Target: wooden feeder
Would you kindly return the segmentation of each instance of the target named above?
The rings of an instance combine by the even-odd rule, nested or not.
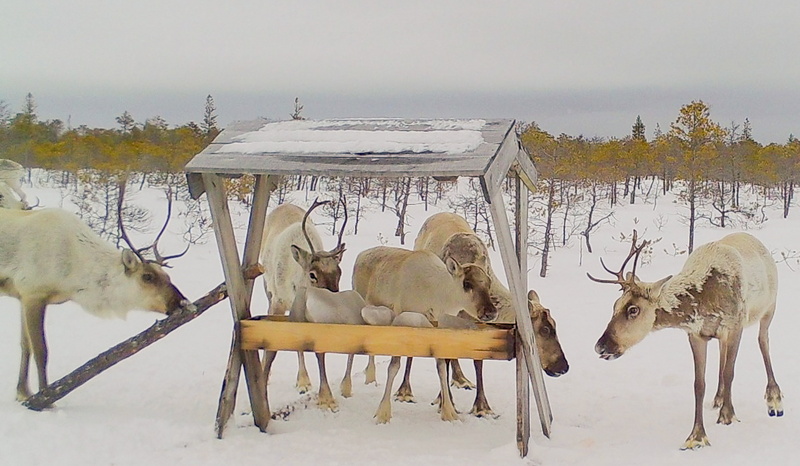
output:
[[[271,414],[258,350],[294,350],[400,356],[484,359],[515,359],[517,371],[517,440],[521,456],[527,455],[530,432],[530,388],[532,384],[543,434],[549,436],[552,418],[527,305],[527,190],[532,190],[538,173],[517,138],[514,120],[433,120],[365,119],[276,121],[260,120],[234,123],[185,166],[191,194],[196,199],[206,192],[234,319],[233,340],[216,418],[217,434],[220,438],[234,407],[240,372],[243,367],[255,424],[265,432]],[[510,291],[514,299],[517,326],[472,330],[457,330],[300,323],[271,318],[252,319],[250,306],[254,277],[251,271],[257,267],[270,192],[275,189],[282,175],[302,175],[385,178],[398,177],[432,177],[449,181],[464,176],[478,178],[491,214]],[[237,250],[223,177],[254,174],[256,182],[243,256]],[[509,173],[515,179],[515,239],[512,234],[501,189]]]

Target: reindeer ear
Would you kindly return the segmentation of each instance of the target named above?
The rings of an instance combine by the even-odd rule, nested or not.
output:
[[[531,289],[529,291],[527,296],[529,301],[531,301],[535,303],[540,303],[540,299],[538,295],[535,291]]]
[[[670,275],[654,283],[650,286],[649,293],[650,297],[654,298],[659,296],[665,283],[670,280],[674,276]]]
[[[141,265],[141,261],[132,250],[128,249],[123,249],[122,254],[122,262],[125,269],[126,273],[131,273],[137,270]]]
[[[345,251],[345,243],[341,243],[334,251],[335,253],[333,257],[334,257],[337,262],[341,262],[342,258],[343,258],[343,254]]]
[[[453,276],[457,276],[463,274],[463,270],[459,262],[452,257],[448,255],[445,260],[445,264],[449,273]]]
[[[310,262],[310,253],[306,251],[295,245],[291,245],[292,256],[296,262],[305,268]]]

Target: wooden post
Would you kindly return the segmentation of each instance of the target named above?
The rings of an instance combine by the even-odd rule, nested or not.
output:
[[[225,376],[220,397],[216,421],[217,436],[221,438],[225,425],[233,412],[241,367],[243,366],[255,424],[262,432],[266,430],[270,417],[269,408],[265,395],[265,382],[258,351],[254,350],[248,351],[241,350],[239,331],[239,321],[250,317],[250,301],[252,289],[252,281],[245,278],[236,243],[224,186],[222,178],[215,174],[206,174],[203,177],[214,226],[214,230],[219,250],[229,295],[234,322],[234,329],[228,367]],[[245,249],[245,264],[249,266],[257,261],[269,192],[263,176],[258,176],[254,201]]]
[[[516,373],[517,423],[517,443],[521,458],[527,456],[530,436],[530,391],[529,372],[523,358],[515,357]],[[528,230],[528,192],[523,186],[518,173],[515,179],[515,193],[516,197],[515,208],[515,248],[523,283],[527,290],[527,252]],[[515,354],[522,354],[523,348],[520,343],[522,338],[517,330]]]
[[[488,184],[485,179],[481,178],[481,182],[489,196],[490,210],[510,290],[515,304],[517,330],[520,342],[523,350],[521,355],[517,353],[517,358],[523,358],[527,367],[533,387],[543,434],[550,437],[552,416],[546,392],[538,350],[534,342],[534,333],[527,307],[526,290],[522,281],[519,264],[516,256],[508,218],[502,196],[501,188],[492,189]]]

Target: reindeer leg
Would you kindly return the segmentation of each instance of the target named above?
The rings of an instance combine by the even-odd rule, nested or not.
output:
[[[364,370],[365,376],[365,384],[373,384],[377,385],[375,359],[373,355],[369,355],[368,363]]]
[[[354,359],[354,354],[349,354],[348,356],[345,373],[343,377],[342,381],[340,385],[340,392],[343,397],[348,398],[352,396],[352,367]]]
[[[457,359],[451,359],[452,375],[452,385],[459,388],[470,390],[475,388],[475,386],[472,382],[467,379],[463,372]]]
[[[383,396],[381,400],[377,411],[374,416],[380,424],[388,423],[391,418],[391,399],[390,399],[393,382],[399,370],[400,362],[400,357],[396,356],[393,356],[388,367],[387,374],[387,380]]]
[[[774,314],[774,306],[772,311],[768,313],[761,319],[758,339],[767,374],[767,386],[765,396],[768,408],[768,414],[771,416],[783,416],[782,397],[780,389],[775,379],[771,362],[769,351],[769,340],[768,329]]]
[[[482,372],[483,364],[483,360],[473,360],[476,374],[477,391],[474,403],[470,413],[471,414],[477,417],[486,417],[497,418],[498,416],[494,413],[486,399]]]
[[[277,351],[264,351],[264,358],[262,364],[262,369],[264,374],[265,386],[269,381],[269,377],[272,365],[277,355]]]
[[[414,403],[416,402],[414,397],[410,383],[410,376],[413,358],[411,357],[407,357],[403,380],[400,386],[394,396],[394,400],[402,402]]]
[[[725,389],[725,384],[724,369],[726,365],[727,353],[727,346],[724,344],[722,339],[719,339],[719,364],[718,387],[714,398],[713,407],[716,409],[722,407]]]
[[[440,381],[441,413],[441,419],[445,421],[454,421],[459,420],[458,414],[454,406],[451,393],[449,389],[448,379],[447,360],[436,358],[437,371]]]
[[[693,430],[682,447],[683,450],[690,449],[696,449],[710,445],[704,429],[703,418],[703,400],[705,393],[705,373],[707,353],[707,339],[699,335],[689,334],[689,340],[693,355],[695,378],[694,384],[695,400],[695,410]]]
[[[320,379],[320,385],[317,403],[321,409],[327,409],[333,412],[338,412],[338,404],[332,394],[327,378],[325,363],[325,353],[316,353],[318,363]]]
[[[723,337],[726,355],[725,360],[724,375],[724,386],[722,402],[717,423],[728,425],[735,421],[738,422],[732,404],[731,387],[734,376],[735,363],[742,334],[743,329],[740,327],[730,331],[727,335]]]
[[[296,387],[301,395],[310,391],[312,387],[308,373],[306,368],[304,356],[304,352],[300,351],[297,352],[298,358],[298,371],[297,376]]]
[[[44,320],[46,304],[45,300],[40,298],[28,299],[22,298],[23,320],[24,318],[23,326],[26,331],[28,343],[37,367],[39,385],[39,392],[48,386],[46,368],[48,357],[48,350],[45,339],[44,330]]]
[[[20,402],[27,400],[31,395],[28,383],[29,370],[29,366],[31,355],[31,345],[26,328],[24,310],[21,315],[21,335],[20,339],[21,357],[19,375],[17,389],[16,400]]]

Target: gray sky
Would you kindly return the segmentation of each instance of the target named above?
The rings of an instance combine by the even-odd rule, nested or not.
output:
[[[726,127],[749,119],[758,142],[785,142],[790,133],[800,137],[800,1],[717,0],[625,1],[582,0],[536,1],[413,1],[266,1],[76,0],[70,1],[4,0],[0,12],[0,96],[15,112],[21,109],[25,94],[33,92],[41,119],[59,118],[75,126],[115,127],[114,118],[128,110],[139,123],[158,114],[173,125],[202,120],[206,94],[215,97],[219,125],[260,116],[285,119],[292,113],[294,97],[300,97],[307,118],[352,117],[497,117],[536,121],[550,133],[609,137],[627,136],[637,115],[641,115],[650,137],[657,124],[666,131],[682,105],[698,99],[708,103],[714,120]]]

